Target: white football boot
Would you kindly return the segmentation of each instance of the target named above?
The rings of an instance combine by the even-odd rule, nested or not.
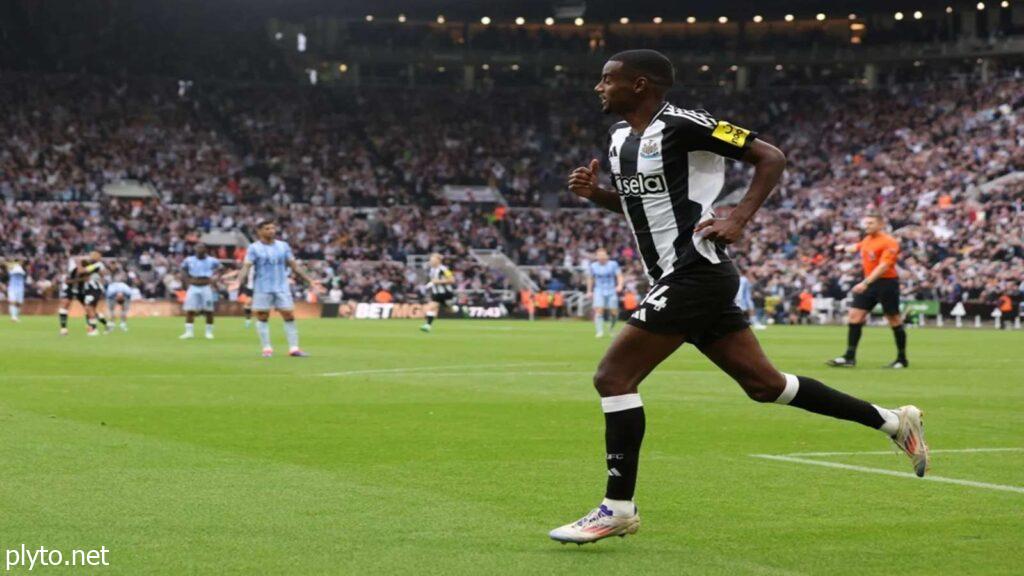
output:
[[[915,473],[919,477],[924,477],[929,467],[929,448],[924,438],[923,413],[916,407],[912,405],[899,407],[896,411],[899,417],[899,427],[897,433],[892,438],[893,442],[911,459]]]
[[[549,538],[562,543],[574,543],[580,545],[597,541],[613,536],[624,537],[628,534],[635,534],[640,527],[640,518],[635,505],[633,514],[629,516],[616,515],[606,506],[602,504],[577,521],[549,531]]]

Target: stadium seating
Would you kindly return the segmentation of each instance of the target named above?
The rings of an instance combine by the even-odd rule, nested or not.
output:
[[[447,255],[462,290],[484,291],[510,287],[506,278],[473,260],[470,248],[497,248],[528,269],[539,285],[581,286],[580,269],[600,245],[624,262],[631,287],[642,293],[643,282],[626,221],[588,206],[565,191],[564,178],[572,168],[601,155],[608,118],[602,116],[592,93],[572,91],[556,100],[545,90],[524,88],[469,92],[434,89],[340,90],[208,82],[184,87],[169,79],[96,77],[86,75],[11,75],[3,78],[1,126],[9,141],[0,158],[0,230],[7,253],[30,259],[31,295],[51,295],[67,254],[95,248],[118,260],[146,297],[170,298],[179,282],[177,264],[203,231],[250,227],[268,215],[281,221],[284,238],[347,296],[367,298],[384,285],[401,301],[420,299],[415,272],[402,270],[410,256],[437,251]],[[704,90],[677,91],[670,99],[686,107],[701,108],[757,131],[787,153],[790,163],[782,185],[734,248],[738,262],[759,289],[786,302],[805,288],[822,297],[842,298],[857,275],[857,261],[836,254],[834,245],[855,240],[859,216],[874,206],[884,211],[902,241],[905,291],[920,298],[993,302],[1005,293],[1021,296],[1024,264],[1022,183],[1011,175],[1024,169],[1024,83],[1011,78],[979,86],[969,82],[899,85],[876,92],[842,86],[767,90],[753,95]],[[493,207],[448,202],[439,190],[447,184],[491,186],[513,209],[495,217]],[[110,199],[102,188],[126,177],[153,186],[161,197],[154,200]],[[723,196],[732,199],[751,174],[745,166],[731,163]]]

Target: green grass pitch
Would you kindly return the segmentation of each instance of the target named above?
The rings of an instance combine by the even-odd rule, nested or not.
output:
[[[433,334],[421,334],[413,321],[300,320],[305,359],[286,358],[280,320],[271,325],[279,357],[260,359],[256,334],[235,318],[218,319],[217,340],[179,341],[181,319],[136,320],[128,333],[86,339],[81,320],[73,320],[71,337],[59,338],[55,318],[28,318],[21,325],[0,324],[0,551],[23,544],[63,550],[107,547],[110,565],[89,574],[766,574],[1021,574],[1024,550],[1024,333],[966,328],[910,331],[911,370],[896,372],[875,368],[892,359],[892,336],[886,328],[866,329],[857,370],[829,370],[822,362],[843,349],[846,331],[833,327],[775,327],[758,335],[779,368],[817,378],[876,403],[892,406],[913,402],[924,409],[934,457],[932,475],[1011,488],[931,482],[857,470],[755,458],[753,454],[855,452],[808,458],[869,469],[911,471],[879,433],[787,407],[755,404],[691,347],[685,347],[656,371],[641,388],[648,416],[637,498],[644,522],[637,536],[580,547],[548,541],[547,530],[575,519],[599,502],[604,487],[603,420],[589,377],[609,340],[595,340],[586,322],[439,321]],[[996,453],[943,451],[981,448],[1017,448]],[[80,568],[35,568],[38,573],[72,573]]]

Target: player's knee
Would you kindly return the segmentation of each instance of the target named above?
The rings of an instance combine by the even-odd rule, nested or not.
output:
[[[631,380],[620,375],[614,374],[610,371],[599,367],[593,378],[593,383],[596,390],[602,397],[626,394],[633,392],[635,387]]]

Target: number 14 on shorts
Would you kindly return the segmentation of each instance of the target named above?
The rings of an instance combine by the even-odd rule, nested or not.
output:
[[[662,311],[667,305],[667,296],[663,295],[670,288],[666,285],[657,287],[648,294],[641,303],[640,308],[631,316],[640,321],[646,321],[646,312],[644,306],[650,305],[656,311]]]

